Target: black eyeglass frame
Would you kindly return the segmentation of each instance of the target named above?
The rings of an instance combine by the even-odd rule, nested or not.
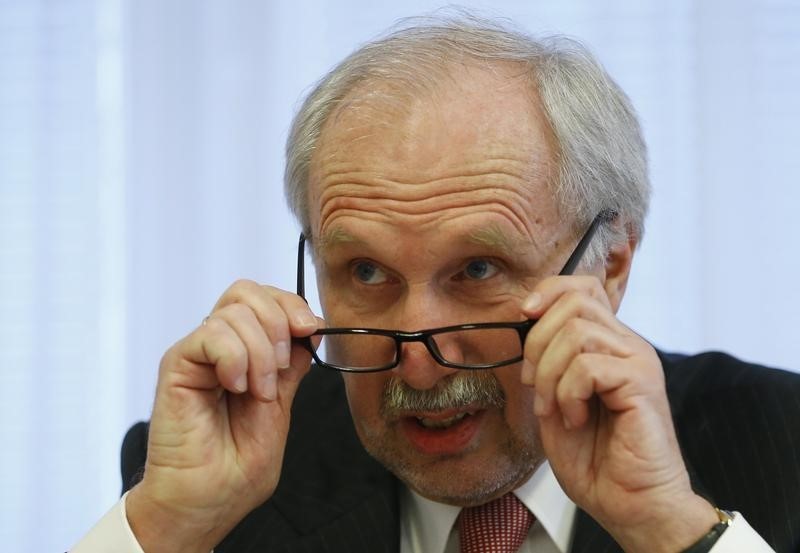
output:
[[[411,332],[384,329],[366,328],[327,328],[319,329],[310,336],[295,340],[310,352],[315,362],[321,367],[342,372],[363,373],[379,372],[393,369],[400,364],[402,353],[402,343],[422,342],[436,362],[445,367],[467,370],[480,370],[497,368],[519,362],[523,359],[522,355],[500,362],[483,364],[461,364],[448,361],[443,358],[433,338],[436,334],[482,329],[513,329],[517,331],[522,348],[529,331],[538,319],[530,319],[524,321],[510,322],[469,323]],[[310,337],[326,335],[378,335],[395,339],[395,355],[392,362],[378,367],[358,368],[328,363],[319,358]],[[577,267],[594,235],[601,224],[616,219],[617,213],[611,210],[603,210],[595,217],[558,274],[562,276],[571,275]],[[299,239],[298,250],[296,291],[306,302],[304,280],[305,282],[304,259],[306,236],[301,232]]]

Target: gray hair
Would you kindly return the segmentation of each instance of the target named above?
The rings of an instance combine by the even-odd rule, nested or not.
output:
[[[621,224],[602,225],[583,261],[589,265],[603,259],[611,245],[632,237],[641,238],[650,195],[645,145],[634,109],[626,95],[582,44],[562,36],[532,37],[504,22],[485,19],[460,11],[457,15],[438,15],[404,20],[388,34],[359,48],[319,81],[304,101],[292,124],[286,146],[285,193],[290,207],[308,236],[310,230],[308,198],[309,167],[323,127],[331,115],[348,100],[348,94],[361,84],[372,82],[398,83],[406,90],[413,90],[442,78],[443,71],[458,61],[484,64],[490,67],[510,63],[518,65],[535,88],[557,143],[557,175],[551,185],[562,216],[571,217],[578,233],[602,210],[615,210]]]

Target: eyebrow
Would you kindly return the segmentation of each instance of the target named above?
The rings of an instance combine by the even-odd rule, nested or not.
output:
[[[317,252],[321,253],[338,245],[345,244],[365,244],[364,240],[356,237],[340,227],[335,227],[320,235],[318,239],[315,242],[313,250]]]
[[[491,248],[499,251],[508,256],[512,256],[518,254],[522,241],[513,239],[497,225],[492,224],[488,226],[476,229],[470,232],[467,236],[467,240],[474,244]]]

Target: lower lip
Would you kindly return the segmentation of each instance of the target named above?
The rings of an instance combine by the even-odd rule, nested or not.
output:
[[[454,455],[463,452],[474,438],[479,429],[484,412],[480,411],[472,415],[468,415],[451,427],[440,429],[423,427],[415,417],[408,417],[401,420],[400,426],[404,435],[415,449],[424,454],[431,455]]]

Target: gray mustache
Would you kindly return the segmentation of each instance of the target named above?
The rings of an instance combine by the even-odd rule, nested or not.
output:
[[[471,405],[480,408],[505,407],[505,395],[494,373],[484,370],[469,371],[463,370],[437,382],[435,387],[425,390],[414,389],[398,377],[393,377],[386,382],[382,395],[381,414],[386,418],[395,418],[411,411],[440,411],[448,409],[461,408]]]

